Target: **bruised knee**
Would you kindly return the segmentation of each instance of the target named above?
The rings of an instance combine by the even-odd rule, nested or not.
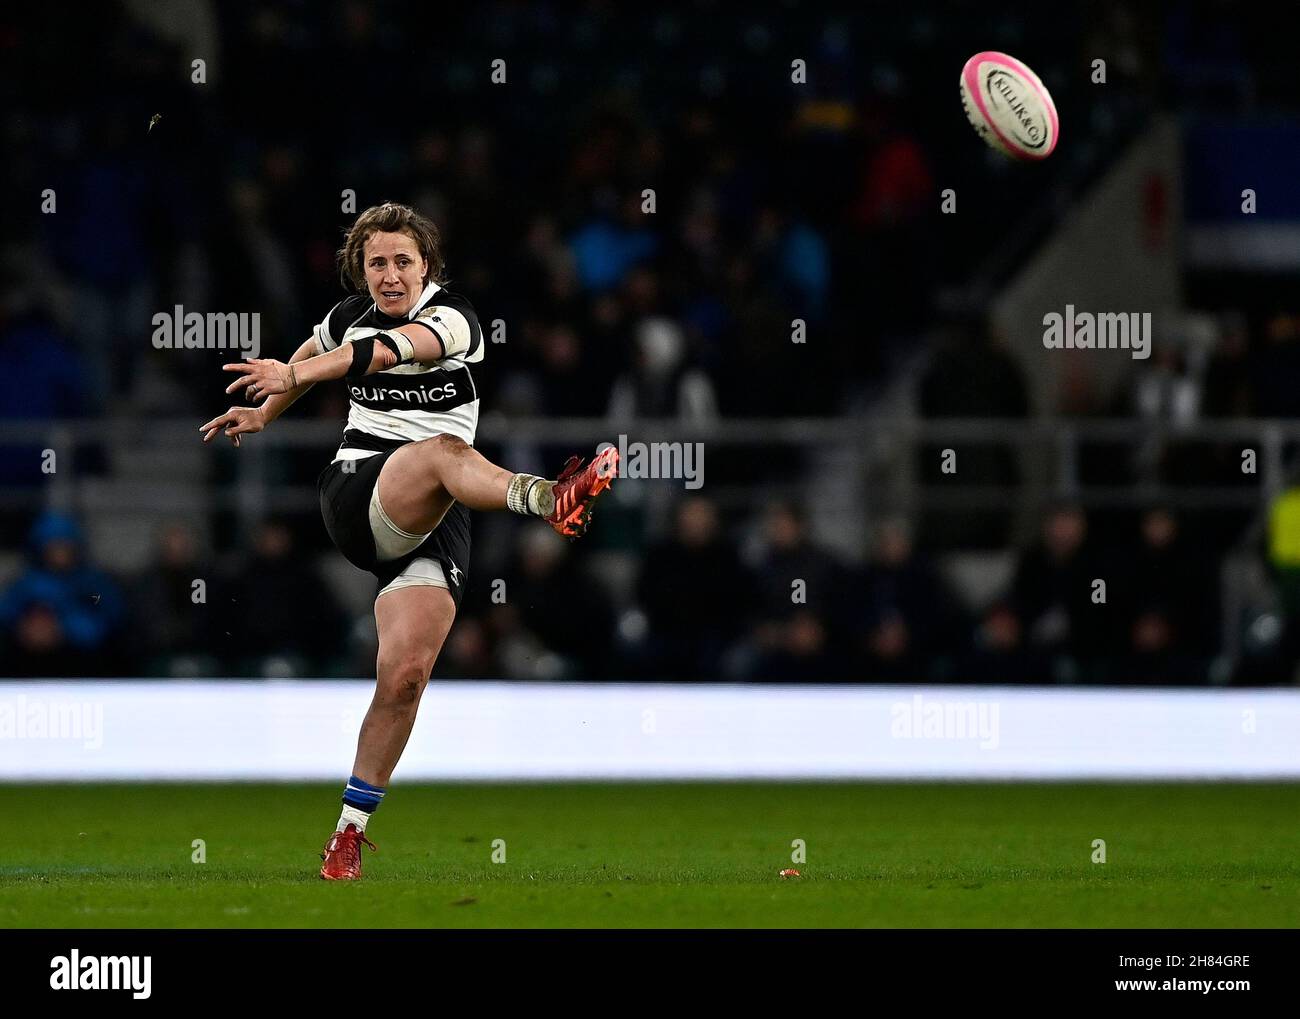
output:
[[[413,708],[418,702],[432,670],[433,662],[431,656],[411,653],[380,661],[377,692],[378,698],[385,703],[402,710]]]
[[[404,464],[404,470],[413,470],[422,482],[437,486],[456,471],[458,463],[465,453],[473,449],[465,441],[456,436],[444,433],[415,443],[410,447],[415,455],[414,459]]]
[[[419,445],[423,451],[427,450],[434,462],[457,458],[471,448],[462,438],[446,433],[442,433],[422,441]]]

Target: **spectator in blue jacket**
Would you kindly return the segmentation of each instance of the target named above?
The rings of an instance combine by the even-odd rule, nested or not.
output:
[[[75,518],[61,512],[47,512],[37,519],[28,538],[29,565],[0,596],[0,639],[5,647],[4,670],[8,676],[61,675],[112,675],[120,672],[121,656],[116,642],[124,613],[124,602],[119,587],[109,575],[86,561],[83,534]]]

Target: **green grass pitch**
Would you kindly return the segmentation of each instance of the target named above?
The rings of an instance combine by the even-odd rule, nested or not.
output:
[[[366,877],[359,883],[320,882],[318,852],[338,815],[340,786],[318,784],[0,785],[0,927],[1295,927],[1300,916],[1300,784],[1054,784],[760,783],[407,785],[397,781],[369,829],[381,852],[364,854]],[[1094,839],[1105,839],[1106,863],[1092,863]],[[790,862],[795,839],[806,844],[806,863]],[[206,862],[193,862],[195,839],[204,839]],[[505,862],[491,860],[496,839],[505,840]],[[803,876],[783,880],[778,872],[792,866]]]

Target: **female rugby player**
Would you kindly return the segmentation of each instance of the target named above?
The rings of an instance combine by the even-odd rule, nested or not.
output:
[[[242,435],[260,432],[316,382],[345,379],[351,407],[340,447],[317,481],[325,526],[338,549],[354,565],[379,578],[374,610],[379,640],[376,691],[360,730],[357,752],[337,828],[324,847],[322,879],[355,879],[361,876],[361,843],[375,849],[364,834],[369,816],[378,807],[411,731],[419,702],[461,599],[469,567],[471,510],[506,510],[542,518],[566,537],[585,533],[592,503],[617,477],[618,452],[609,446],[584,467],[572,456],[556,481],[505,471],[472,449],[480,406],[469,366],[485,356],[480,324],[468,300],[442,287],[443,263],[437,226],[410,207],[389,203],[361,213],[337,256],[344,284],[358,291],[335,306],[287,362],[258,358],[223,366],[240,376],[225,389],[262,402],[256,407],[233,407],[201,426],[204,443],[223,432],[239,447]]]

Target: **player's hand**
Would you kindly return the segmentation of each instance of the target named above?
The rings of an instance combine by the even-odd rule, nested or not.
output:
[[[240,373],[240,377],[225,389],[227,394],[232,394],[243,388],[247,388],[247,395],[250,400],[256,400],[266,396],[285,393],[294,387],[294,374],[289,365],[274,359],[253,359],[223,365],[223,371]]]
[[[257,433],[265,428],[265,419],[261,408],[231,407],[228,411],[199,427],[200,431],[204,433],[203,442],[208,442],[223,430],[236,448],[240,445],[240,435]]]

